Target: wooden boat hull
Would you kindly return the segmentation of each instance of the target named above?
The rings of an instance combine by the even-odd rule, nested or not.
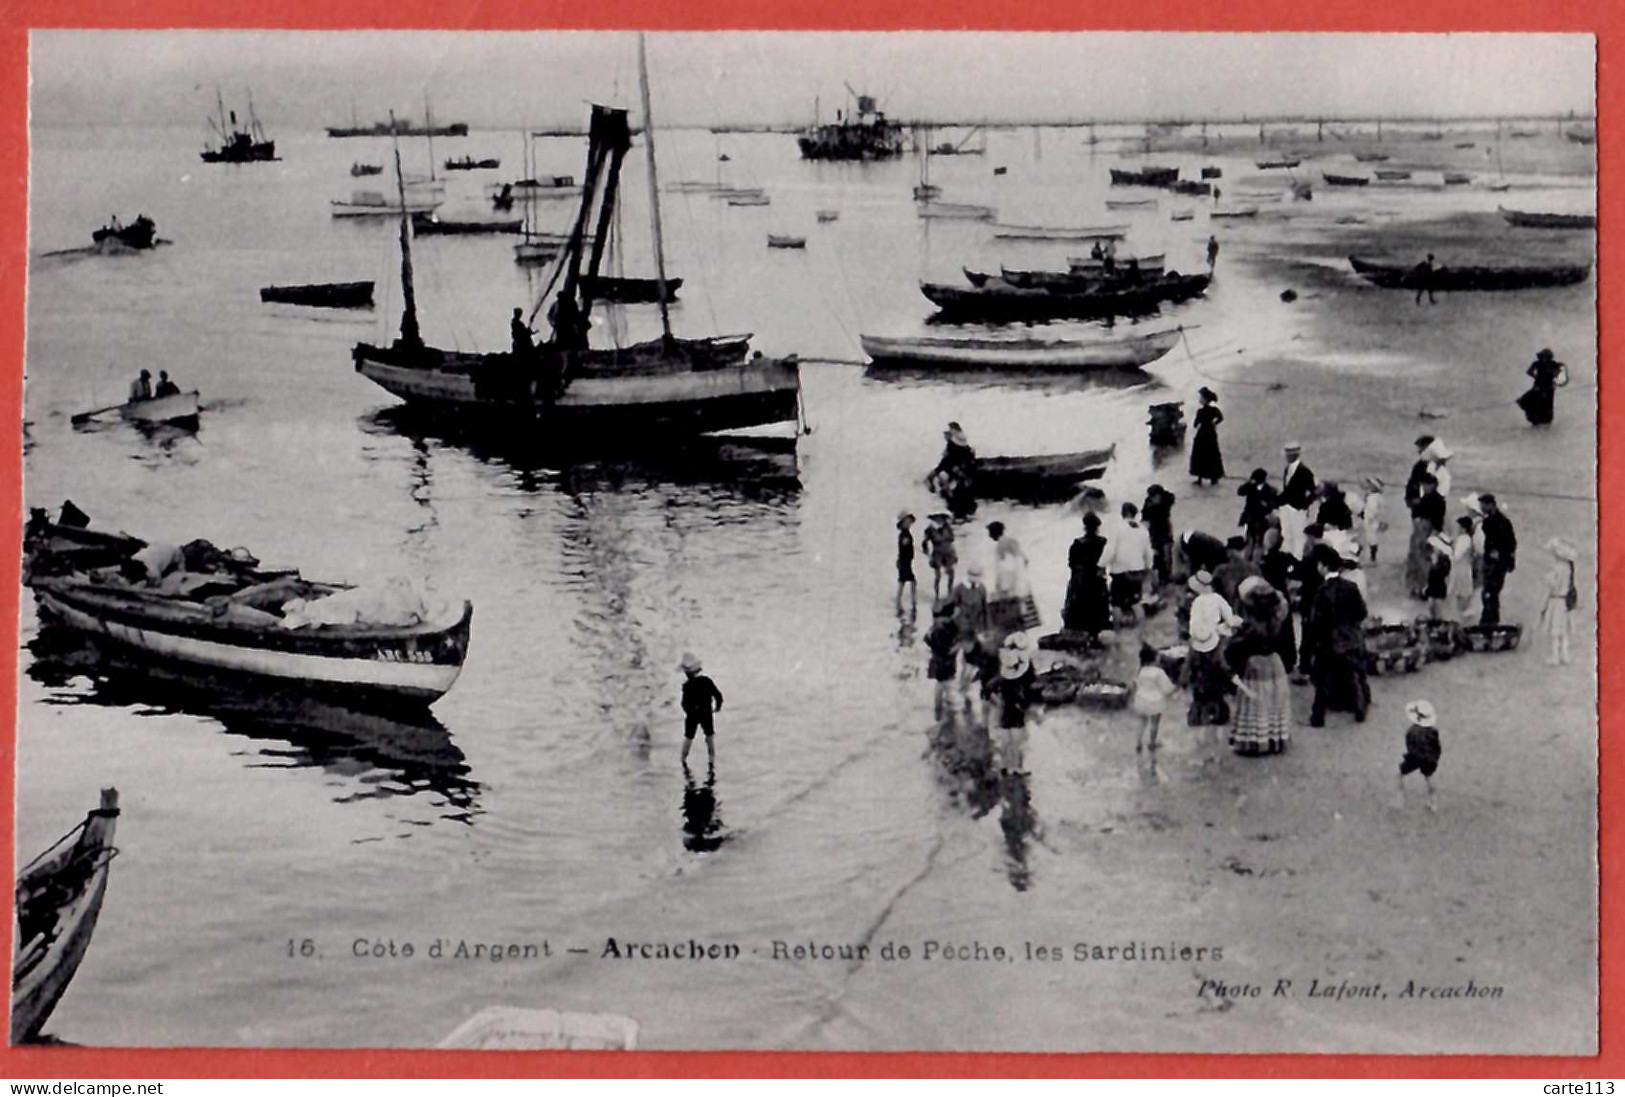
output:
[[[19,872],[17,895],[45,885],[54,878],[73,888],[70,900],[55,908],[54,938],[46,943],[31,934],[15,943],[21,950],[19,958],[31,960],[26,969],[14,966],[11,1002],[10,1038],[13,1045],[35,1041],[68,987],[89,946],[105,896],[111,862],[117,851],[113,845],[118,814],[116,790],[103,790],[101,808],[89,814],[74,845]]]
[[[399,217],[403,209],[398,201],[379,204],[332,200],[330,204],[331,217],[340,218],[368,218]],[[443,204],[443,198],[436,192],[413,194],[409,189],[404,212],[411,214],[431,212]]]
[[[1290,169],[1298,167],[1301,162],[1300,160],[1293,159],[1289,160],[1261,161],[1255,161],[1255,165],[1259,170]]]
[[[202,161],[209,163],[233,163],[266,162],[277,160],[274,140],[243,146],[229,146],[219,149],[207,149],[200,154]]]
[[[1048,288],[1023,289],[1000,282],[980,288],[966,288],[933,283],[921,283],[922,293],[942,310],[944,316],[997,321],[1010,321],[1064,318],[1087,318],[1155,312],[1162,303],[1175,303],[1203,294],[1210,280],[1209,275],[1170,275],[1132,287],[1112,285],[1108,288],[1097,282],[1081,292],[1064,292]]]
[[[414,215],[412,232],[417,236],[434,235],[467,235],[518,234],[522,229],[522,219],[460,221],[456,220],[443,220],[427,215]]]
[[[431,351],[409,352],[360,344],[353,353],[357,371],[403,401],[441,411],[486,417],[532,432],[539,422],[560,434],[602,442],[619,437],[631,442],[638,435],[691,435],[798,420],[799,412],[799,364],[794,358],[745,360],[746,338],[716,340],[699,352],[713,356],[688,368],[667,367],[649,348],[632,348],[614,362],[608,352],[589,352],[585,360],[566,355],[568,384],[560,398],[550,402],[537,395],[538,378],[506,355],[480,355]]]
[[[978,457],[972,476],[973,491],[980,498],[1007,498],[1030,499],[1072,495],[1082,484],[1101,478],[1114,454],[1115,446],[1076,453],[1013,457]]]
[[[1323,173],[1323,180],[1329,185],[1343,187],[1357,187],[1369,185],[1371,179],[1361,176],[1346,176],[1329,173]]]
[[[42,615],[99,641],[109,642],[155,660],[260,677],[303,686],[343,691],[347,696],[389,704],[429,704],[446,694],[460,675],[469,640],[473,605],[465,601],[460,619],[450,625],[403,628],[324,627],[300,629],[252,628],[214,620],[208,609],[177,606],[172,600],[124,593],[72,579],[39,579],[33,586]]]
[[[1142,367],[1168,353],[1180,339],[1178,329],[1107,341],[958,339],[926,337],[898,338],[859,335],[864,352],[876,362],[926,364],[943,369],[997,370],[1001,369],[1083,371],[1115,368],[1130,369]]]
[[[372,281],[273,286],[264,287],[259,291],[262,302],[300,305],[310,307],[341,308],[367,308],[372,306],[374,286]]]
[[[1403,181],[1408,180],[1413,176],[1411,172],[1407,170],[1387,169],[1380,169],[1375,171],[1376,178],[1381,181]]]
[[[918,202],[917,211],[919,217],[925,219],[940,219],[984,221],[991,220],[996,216],[996,211],[991,207],[965,203],[953,203],[932,201]]]
[[[127,403],[119,409],[120,417],[128,421],[152,425],[164,424],[196,426],[199,418],[199,391],[192,391]]]
[[[1123,273],[1131,259],[1135,261],[1139,270],[1142,275],[1161,275],[1165,268],[1166,253],[1135,256],[1117,256],[1113,259],[1115,272]],[[1067,258],[1069,270],[1076,274],[1097,276],[1105,272],[1105,259],[1091,256],[1078,256]]]
[[[767,239],[767,247],[775,249],[804,249],[806,245],[805,237],[785,237],[769,235]]]
[[[1147,168],[1140,170],[1110,169],[1111,185],[1126,186],[1143,186],[1164,188],[1169,186],[1178,180],[1179,168]]]
[[[1596,225],[1596,214],[1572,214],[1529,212],[1508,209],[1501,206],[1500,213],[1509,224],[1519,227],[1550,229],[1594,229]]]
[[[1209,213],[1210,219],[1244,219],[1257,217],[1258,211],[1257,207],[1231,210],[1214,210]]]
[[[1427,285],[1436,291],[1499,291],[1566,286],[1584,281],[1590,270],[1590,264],[1571,265],[1503,267],[1437,267],[1424,284],[1412,267],[1380,263],[1350,255],[1349,260],[1355,272],[1368,281],[1380,287],[1413,290]]]
[[[594,279],[583,275],[584,289],[597,301],[620,303],[650,303],[659,301],[658,281],[652,278],[600,276]],[[666,295],[668,300],[674,299],[683,283],[683,278],[666,278]]]
[[[996,225],[994,235],[995,239],[1020,240],[1056,240],[1065,241],[1120,240],[1125,239],[1129,230],[1127,225],[1063,227],[1055,227],[1024,225]]]

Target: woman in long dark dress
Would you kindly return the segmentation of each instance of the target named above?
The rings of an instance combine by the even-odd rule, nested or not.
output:
[[[1069,551],[1068,559],[1070,574],[1063,610],[1063,626],[1066,630],[1095,636],[1111,626],[1107,585],[1101,562],[1107,542],[1099,533],[1101,519],[1091,511],[1083,516],[1084,535],[1074,540]]]
[[[1193,419],[1195,433],[1191,452],[1190,473],[1199,485],[1205,478],[1211,480],[1215,485],[1223,478],[1225,471],[1217,435],[1217,427],[1224,417],[1217,403],[1217,396],[1211,389],[1204,387],[1199,390],[1200,406]]]
[[[1555,360],[1552,350],[1542,349],[1525,373],[1532,379],[1532,386],[1517,402],[1531,425],[1551,425],[1554,415],[1555,389],[1568,383],[1566,365]]]

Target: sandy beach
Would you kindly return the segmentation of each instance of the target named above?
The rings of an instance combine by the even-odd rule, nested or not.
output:
[[[1153,476],[1177,495],[1173,526],[1229,536],[1241,509],[1234,487],[1256,465],[1279,483],[1282,441],[1297,438],[1317,476],[1354,484],[1370,473],[1389,484],[1378,565],[1367,567],[1373,612],[1419,616],[1425,607],[1406,598],[1402,572],[1409,526],[1402,495],[1416,434],[1435,433],[1456,449],[1450,516],[1468,491],[1495,491],[1519,532],[1519,562],[1503,597],[1503,619],[1525,625],[1523,644],[1512,654],[1464,654],[1409,675],[1372,676],[1373,707],[1365,725],[1334,712],[1321,730],[1307,727],[1311,687],[1294,687],[1295,739],[1284,757],[1236,757],[1213,730],[1184,727],[1182,697],[1164,723],[1163,748],[1150,764],[1136,757],[1134,715],[1056,708],[1031,732],[1026,761],[1041,819],[1034,871],[1051,855],[1085,854],[1103,878],[1094,908],[1043,926],[1056,942],[1088,941],[1090,927],[1132,927],[1135,940],[1232,944],[1222,964],[1175,965],[1190,983],[1187,1007],[1169,1011],[1153,988],[1173,978],[1163,965],[1097,964],[1077,996],[1079,1029],[1110,1046],[1155,1051],[1176,1037],[1188,1049],[1254,1051],[1290,1046],[1405,1053],[1595,1051],[1596,797],[1594,470],[1595,327],[1582,294],[1451,294],[1418,308],[1409,293],[1368,288],[1331,269],[1327,261],[1228,254],[1223,263],[1251,263],[1303,296],[1289,307],[1348,353],[1332,363],[1275,352],[1233,369],[1166,360],[1153,370],[1189,398],[1202,382],[1220,391],[1227,481],[1198,489],[1184,471],[1189,448],[1169,457]],[[1542,544],[1556,533],[1582,546],[1573,666],[1546,667],[1537,585],[1552,563]],[[1417,697],[1437,706],[1444,748],[1436,815],[1424,810],[1419,782],[1396,807],[1395,780],[1406,724],[1402,706]],[[1066,544],[1078,531],[1076,517],[1020,527],[1046,621],[1059,621]],[[1554,428],[1531,430],[1512,401],[1527,386],[1521,373],[1541,346],[1552,346],[1571,369]],[[1175,625],[1168,611],[1118,636],[1107,675],[1131,681],[1140,636],[1171,644]],[[1027,1017],[989,1014],[986,1047],[1020,1045]],[[1417,999],[1417,986],[1468,987],[1503,986],[1506,999]],[[1318,987],[1380,985],[1381,999],[1306,997],[1311,978]],[[1201,981],[1262,985],[1262,997],[1228,1000]],[[1146,483],[1107,491],[1112,513]],[[1271,1000],[1278,979],[1293,987]]]

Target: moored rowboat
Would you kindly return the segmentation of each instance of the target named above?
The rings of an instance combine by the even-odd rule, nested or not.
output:
[[[119,408],[120,416],[129,421],[148,424],[196,425],[199,417],[199,391],[192,391],[129,402]]]
[[[1520,227],[1551,229],[1573,229],[1596,228],[1596,214],[1579,214],[1528,212],[1498,207],[1503,217],[1509,224]]]
[[[1155,312],[1161,304],[1178,302],[1202,295],[1209,283],[1211,276],[1168,273],[1158,278],[1147,278],[1131,283],[1120,280],[1110,282],[1080,281],[1076,290],[1065,287],[1020,288],[999,280],[976,289],[922,281],[921,292],[947,316],[996,322],[1070,318],[1090,318]]]
[[[389,602],[370,606],[347,587],[304,581],[296,573],[260,571],[250,556],[241,561],[208,545],[207,561],[185,565],[187,550],[174,553],[156,576],[142,554],[152,546],[132,537],[101,535],[101,544],[87,549],[89,531],[56,525],[37,511],[25,529],[25,572],[43,621],[158,663],[249,676],[301,688],[342,692],[348,702],[391,706],[432,704],[454,685],[467,655],[472,615],[471,602],[438,613],[420,605],[408,612]],[[88,565],[87,550],[113,560],[98,567]]]
[[[260,295],[262,302],[292,304],[313,307],[342,308],[370,308],[373,303],[374,281],[356,281],[350,282],[291,285],[275,285],[261,288]]]
[[[76,828],[19,871],[15,894],[16,939],[12,981],[10,1037],[13,1046],[36,1039],[76,972],[88,948],[104,899],[111,863],[117,852],[113,842],[119,810],[116,789],[103,789],[99,807],[90,812]]]
[[[859,335],[863,349],[874,361],[933,365],[941,368],[1051,370],[1131,369],[1144,366],[1168,353],[1179,340],[1178,328],[1106,340],[1003,339],[984,337],[887,337]]]
[[[1097,240],[1119,240],[1125,238],[1129,230],[1127,225],[1078,226],[1074,227],[1006,224],[1001,223],[994,226],[995,239],[1084,241]]]
[[[1430,287],[1435,290],[1480,291],[1500,291],[1570,285],[1583,281],[1589,273],[1590,264],[1560,264],[1533,266],[1439,266],[1426,275],[1409,266],[1363,259],[1350,255],[1349,260],[1355,272],[1374,284],[1386,288],[1412,289]]]

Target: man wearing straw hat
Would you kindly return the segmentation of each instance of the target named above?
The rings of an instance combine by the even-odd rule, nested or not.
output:
[[[1304,550],[1304,529],[1308,522],[1308,510],[1316,496],[1316,482],[1313,472],[1301,460],[1302,445],[1298,442],[1289,440],[1283,447],[1286,463],[1283,473],[1278,512],[1281,520],[1283,551],[1302,560]]]

